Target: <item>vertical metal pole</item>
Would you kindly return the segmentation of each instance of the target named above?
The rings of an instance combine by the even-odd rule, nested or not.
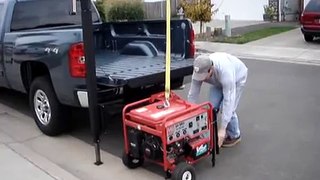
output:
[[[216,150],[215,150],[217,154],[220,154],[220,149],[218,145],[218,128],[217,115],[219,111],[220,110],[214,109],[213,109],[214,125],[214,131],[215,129],[214,134],[215,146]]]
[[[282,21],[282,17],[281,4],[281,0],[278,0],[278,11],[279,15],[278,13],[279,17],[278,15],[279,21],[280,23]]]
[[[101,160],[100,151],[100,133],[101,129],[99,120],[98,111],[97,94],[96,87],[97,89],[96,78],[96,70],[94,50],[93,27],[92,23],[91,0],[81,0],[81,15],[82,19],[83,37],[85,51],[86,67],[87,74],[86,75],[86,81],[88,96],[91,131],[93,135],[93,139],[95,148],[96,161],[95,164],[98,165],[102,164]]]
[[[160,4],[160,14],[161,18],[164,18],[164,13],[163,10],[164,12],[163,8],[164,4],[163,2],[165,1],[161,1]]]
[[[231,28],[230,15],[225,15],[225,36],[227,37],[231,37]]]

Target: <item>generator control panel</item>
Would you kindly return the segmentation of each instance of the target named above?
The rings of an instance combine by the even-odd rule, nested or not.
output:
[[[172,125],[167,128],[167,143],[169,144],[178,140],[186,137],[190,137],[190,138],[198,135],[199,133],[209,129],[208,124],[208,117],[207,113],[205,113],[198,115],[194,116],[189,119],[182,121]]]

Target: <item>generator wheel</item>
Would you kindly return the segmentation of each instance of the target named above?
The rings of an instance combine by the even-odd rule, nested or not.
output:
[[[184,162],[182,162],[178,164],[173,172],[172,176],[172,180],[196,180],[195,168],[192,166]]]
[[[144,158],[134,158],[128,154],[127,154],[124,152],[123,151],[122,160],[123,164],[130,169],[134,169],[139,167],[143,165],[144,161]]]

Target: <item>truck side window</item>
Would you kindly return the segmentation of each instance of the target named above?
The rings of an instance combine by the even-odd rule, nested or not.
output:
[[[40,28],[53,27],[67,25],[81,25],[81,12],[80,1],[77,1],[77,15],[70,15],[71,7],[71,0],[34,0],[32,1],[17,1],[17,2],[14,8],[12,20],[11,25],[11,31],[15,31]],[[92,18],[93,22],[99,22],[98,14],[97,16],[95,9],[92,9]]]

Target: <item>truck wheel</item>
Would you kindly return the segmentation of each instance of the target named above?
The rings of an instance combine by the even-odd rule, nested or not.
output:
[[[194,167],[184,162],[182,162],[178,164],[173,172],[172,176],[172,180],[196,180],[195,171]]]
[[[59,102],[56,96],[53,88],[48,77],[39,77],[34,80],[31,84],[29,95],[29,101],[33,116],[37,125],[42,132],[47,135],[51,136],[55,136],[60,134],[66,130],[68,124],[67,121],[68,116],[66,111],[66,107],[63,107]]]
[[[314,40],[312,39],[315,38],[311,35],[304,35],[304,38],[306,42],[310,42]]]
[[[144,158],[138,158],[140,159],[134,158],[128,154],[127,154],[124,152],[123,151],[122,160],[123,164],[130,169],[134,169],[139,167],[143,165],[144,161]]]

